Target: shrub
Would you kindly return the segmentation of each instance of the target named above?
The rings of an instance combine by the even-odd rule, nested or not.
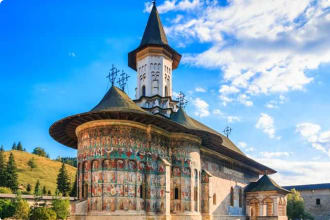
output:
[[[12,202],[11,200],[4,199],[0,199],[0,217],[1,219],[8,218],[14,216],[15,212],[15,206]]]
[[[14,202],[15,208],[16,208],[14,217],[17,219],[22,219],[24,220],[29,218],[29,213],[30,209],[29,205],[27,201],[22,199],[21,197],[17,197],[19,198]]]
[[[12,194],[12,190],[10,188],[6,187],[0,187],[0,193],[7,194]]]
[[[70,204],[69,199],[65,199],[55,198],[52,202],[52,208],[56,213],[58,219],[66,219],[70,214]]]
[[[30,220],[56,220],[56,213],[52,209],[45,207],[35,207],[31,210],[30,215]]]

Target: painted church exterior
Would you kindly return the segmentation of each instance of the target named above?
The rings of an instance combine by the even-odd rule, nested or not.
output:
[[[271,174],[275,171],[249,158],[232,143],[228,138],[187,115],[183,108],[172,97],[172,71],[178,67],[181,55],[168,45],[167,39],[154,3],[140,46],[128,54],[128,65],[137,72],[137,84],[135,100],[131,100],[121,89],[112,86],[98,105],[90,111],[65,118],[54,123],[50,129],[50,135],[61,144],[77,149],[78,165],[78,199],[73,208],[72,219],[221,219],[286,219],[286,197],[287,191],[279,186],[265,174]],[[264,176],[259,179],[259,174]]]

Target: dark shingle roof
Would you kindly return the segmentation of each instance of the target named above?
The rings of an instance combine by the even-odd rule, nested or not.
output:
[[[330,189],[330,183],[324,183],[322,184],[314,184],[302,185],[288,186],[284,186],[282,187],[288,190],[295,189],[298,191],[309,190],[315,190],[326,189]]]
[[[134,103],[127,95],[127,94],[120,89],[114,86],[112,86],[99,103],[99,104],[92,109],[91,112],[104,111],[120,111],[139,112],[148,114],[150,112],[147,112]]]
[[[257,182],[252,182],[248,185],[246,186],[245,191],[246,192],[251,192],[268,191],[276,191],[284,193],[288,193],[289,191],[285,189],[280,186],[273,180],[267,175],[263,175]]]
[[[144,33],[140,46],[143,46],[151,44],[154,45],[168,45],[168,43],[166,35],[162,24],[156,7],[154,3],[151,11],[146,28],[145,29]]]

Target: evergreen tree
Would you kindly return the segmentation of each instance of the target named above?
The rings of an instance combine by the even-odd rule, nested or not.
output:
[[[6,186],[12,189],[12,191],[16,192],[18,188],[18,180],[17,169],[14,158],[13,154],[11,151],[9,158],[6,169]]]
[[[15,141],[12,146],[12,150],[17,150],[17,146]]]
[[[4,147],[5,146],[1,145],[0,151],[4,152]]]
[[[6,168],[4,156],[4,151],[1,150],[0,153],[0,186],[4,187],[7,186],[6,181]]]
[[[34,191],[34,195],[38,196],[39,194],[40,196],[40,183],[39,178],[36,183]]]
[[[28,163],[28,165],[31,169],[32,172],[32,169],[37,167],[36,163],[35,162],[34,157],[33,157],[28,161],[27,165]]]
[[[62,165],[59,171],[59,173],[57,177],[57,188],[62,195],[67,196],[70,191],[70,181],[69,176],[65,167],[65,165],[63,162]]]
[[[50,196],[51,196],[51,190],[48,190],[47,195]]]
[[[27,184],[27,185],[26,189],[28,193],[30,193],[32,189],[30,184]]]
[[[75,178],[74,185],[73,183],[72,189],[70,193],[71,198],[72,197],[76,197],[77,195],[77,174],[76,172]]]
[[[47,191],[45,186],[43,186],[42,193],[43,195],[47,195]]]
[[[20,151],[23,151],[23,147],[20,141],[19,141],[17,145],[16,149]]]
[[[35,147],[32,153],[43,157],[47,157],[47,154],[44,149],[40,147],[36,147],[36,149]]]

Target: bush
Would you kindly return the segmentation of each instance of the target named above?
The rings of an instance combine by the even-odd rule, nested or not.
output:
[[[1,219],[8,218],[14,216],[15,212],[15,206],[12,202],[11,200],[4,199],[0,199],[0,217]]]
[[[52,202],[52,208],[56,213],[58,219],[66,219],[70,214],[70,204],[69,199],[65,199],[55,198]]]
[[[31,210],[30,215],[30,220],[56,220],[56,213],[52,209],[45,207],[35,207]]]
[[[17,219],[22,219],[24,220],[29,218],[29,213],[30,209],[29,205],[27,201],[22,199],[23,198],[19,197],[18,198],[14,203],[14,204],[16,208],[14,217]]]
[[[7,194],[12,194],[12,190],[10,188],[6,187],[0,187],[0,193]]]

